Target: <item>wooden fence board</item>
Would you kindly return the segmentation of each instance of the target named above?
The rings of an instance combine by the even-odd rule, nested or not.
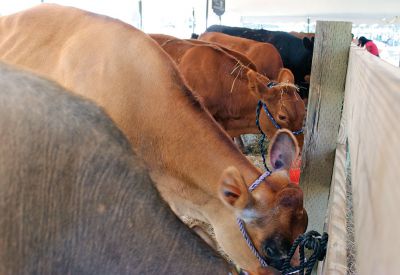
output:
[[[361,49],[351,49],[346,87],[345,111],[347,123],[347,132],[351,161],[351,172],[352,182],[356,252],[356,266],[358,274],[400,274],[400,265],[398,247],[400,247],[400,240],[397,235],[400,231],[400,126],[400,69],[389,64]]]
[[[346,238],[347,233],[346,228],[346,144],[338,144],[336,151],[334,169],[331,187],[327,217],[327,223],[325,231],[329,234],[329,240],[326,258],[323,268],[322,274],[346,274],[347,270],[347,260],[346,249],[347,245]]]
[[[302,155],[302,163],[303,167],[301,175],[300,183],[305,195],[305,206],[310,216],[308,230],[315,229],[313,230],[322,231],[326,212],[333,167],[337,138],[341,114],[349,49],[351,40],[351,30],[352,24],[349,22],[339,22],[317,21],[312,70],[310,92],[308,104],[305,139]]]

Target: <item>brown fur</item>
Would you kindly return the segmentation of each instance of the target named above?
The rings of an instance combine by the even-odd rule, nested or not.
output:
[[[248,58],[244,55],[238,52],[222,46],[223,45],[218,45],[218,46],[213,43],[208,42],[195,39],[180,39],[176,37],[170,35],[160,34],[149,34],[151,38],[155,40],[162,48],[167,49],[167,52],[174,56],[175,61],[180,56],[184,54],[187,49],[193,46],[193,44],[198,45],[207,45],[216,48],[220,48],[225,52],[233,56],[243,64],[249,68],[253,70],[257,71],[256,65]]]
[[[256,64],[259,72],[264,75],[273,80],[277,80],[280,71],[283,67],[283,63],[280,55],[276,48],[272,44],[268,43],[259,42],[252,40],[244,38],[229,35],[217,32],[207,32],[200,35],[198,39],[204,41],[213,42],[223,46],[239,52],[245,55]]]
[[[211,224],[214,229],[218,243],[235,263],[247,270],[256,273],[259,264],[242,237],[236,223],[236,218],[243,214],[241,210],[225,206],[219,195],[219,185],[230,176],[223,172],[229,167],[234,167],[241,176],[239,184],[247,186],[260,176],[260,171],[238,151],[230,139],[201,105],[193,98],[172,61],[160,47],[146,35],[133,27],[116,20],[71,8],[46,4],[17,14],[0,18],[0,57],[7,62],[29,69],[58,81],[65,87],[96,102],[103,107],[134,146],[138,154],[143,157],[150,170],[150,174],[162,196],[177,214],[194,217]],[[260,218],[248,220],[248,231],[262,254],[264,241],[278,235],[289,242],[305,230],[306,221],[299,217],[299,209],[303,209],[302,203],[283,211],[275,199],[285,188],[275,193],[268,182],[282,182],[282,186],[289,185],[289,179],[286,172],[278,171],[259,189],[251,194],[255,207],[248,206]]]
[[[229,274],[229,265],[182,223],[162,200],[152,183],[147,170],[138,156],[132,152],[129,142],[100,108],[88,100],[75,96],[53,83],[0,64],[0,184],[0,274],[196,274]]]
[[[188,39],[184,40],[194,44],[201,45],[207,45],[213,47],[217,47],[221,49],[228,54],[234,57],[238,60],[244,65],[250,69],[256,71],[258,71],[257,65],[245,55],[240,53],[239,52],[223,46],[224,45],[216,45],[215,43],[211,43],[209,42],[196,39]]]
[[[167,40],[165,35],[149,35],[158,42],[177,64],[180,71],[190,86],[201,96],[206,107],[227,132],[233,137],[243,134],[255,133],[259,132],[255,122],[256,118],[255,110],[259,99],[264,101],[279,124],[283,127],[295,131],[301,129],[305,113],[305,108],[304,104],[298,95],[294,85],[285,85],[294,83],[294,78],[290,71],[283,68],[276,79],[284,85],[268,89],[266,85],[270,80],[245,66],[232,55],[227,54],[225,50],[210,44],[200,43],[194,43],[169,36]],[[272,138],[277,129],[273,125],[263,111],[260,117],[261,127],[268,137]],[[303,142],[303,135],[299,135],[298,140],[301,147]]]

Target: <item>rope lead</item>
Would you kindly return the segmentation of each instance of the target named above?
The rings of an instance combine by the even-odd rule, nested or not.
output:
[[[262,157],[264,168],[267,170],[265,171],[271,172],[266,163],[265,155],[266,151],[266,149],[264,145],[264,142],[266,138],[266,134],[262,131],[259,120],[260,114],[261,109],[263,104],[261,100],[259,100],[257,105],[256,112],[256,124],[261,134],[261,137],[259,141],[259,145],[260,151]]]
[[[297,272],[301,275],[304,275],[304,271],[306,275],[310,275],[314,266],[316,261],[322,261],[325,257],[327,248],[328,238],[328,234],[324,232],[322,236],[317,232],[315,231],[310,231],[301,235],[297,238],[293,244],[291,249],[288,254],[288,256],[285,260],[282,270],[282,274],[288,275]],[[297,247],[299,247],[300,257],[300,265],[295,267],[290,266],[290,262],[295,252]],[[314,251],[308,260],[305,259],[305,248]]]

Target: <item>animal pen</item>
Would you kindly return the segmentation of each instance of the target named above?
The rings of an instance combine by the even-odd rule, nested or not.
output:
[[[396,203],[400,201],[400,186],[398,182],[400,175],[400,125],[397,121],[400,117],[400,70],[364,50],[350,45],[352,24],[348,22],[317,22],[311,81],[303,157],[303,167],[300,182],[305,198],[305,207],[309,213],[309,230],[326,231],[329,235],[326,259],[318,265],[318,274],[399,274],[400,262],[396,249],[400,244],[397,234],[400,226],[399,212],[400,208]]]

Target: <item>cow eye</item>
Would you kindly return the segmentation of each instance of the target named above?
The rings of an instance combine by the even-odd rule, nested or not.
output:
[[[278,118],[283,121],[284,121],[288,118],[284,115],[279,115]]]

